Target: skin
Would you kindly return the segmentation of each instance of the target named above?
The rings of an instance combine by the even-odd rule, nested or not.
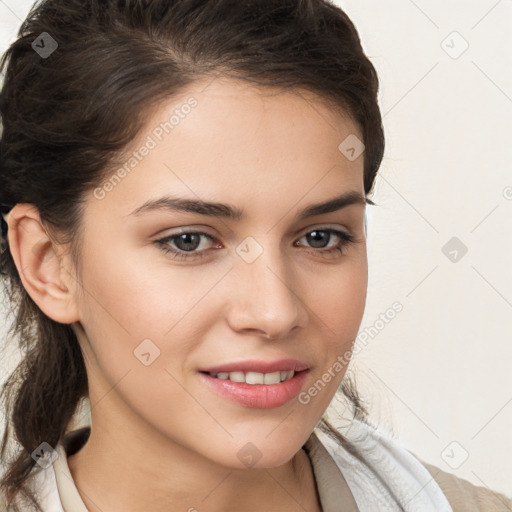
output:
[[[307,405],[293,400],[278,408],[256,409],[234,403],[207,387],[196,372],[202,367],[249,359],[272,360],[291,357],[309,363],[310,369],[303,390],[313,385],[354,342],[364,312],[368,273],[363,204],[356,204],[298,222],[293,217],[304,208],[353,190],[363,195],[363,155],[350,162],[337,147],[351,133],[363,139],[356,124],[330,108],[314,94],[256,88],[230,78],[195,84],[154,110],[130,151],[140,148],[155,127],[193,95],[199,104],[101,201],[91,191],[85,202],[80,280],[63,245],[52,243],[33,205],[19,204],[8,215],[10,248],[26,289],[44,313],[56,321],[73,325],[84,354],[90,390],[92,429],[89,441],[77,454],[68,458],[71,473],[87,508],[92,511],[165,511],[174,510],[212,512],[282,510],[321,511],[310,461],[302,447],[329,404],[344,375],[345,365]],[[165,194],[227,203],[246,210],[246,220],[221,219],[198,214],[161,211],[135,216],[129,214],[148,200]],[[203,251],[206,257],[178,260],[153,242],[166,236],[200,229],[215,239],[202,238],[196,253]],[[340,238],[327,232],[316,246],[305,235],[321,228],[349,231],[356,239],[338,252],[324,257],[321,253],[339,244]],[[264,252],[249,264],[235,250],[247,236],[257,240]],[[133,352],[148,337],[160,349],[160,355],[146,367]],[[262,455],[255,465],[246,468],[236,454],[250,441]],[[179,251],[179,240],[167,244]]]

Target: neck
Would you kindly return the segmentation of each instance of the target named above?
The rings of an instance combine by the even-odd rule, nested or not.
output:
[[[134,512],[150,510],[154,512],[168,512],[170,503],[173,510],[223,512],[244,510],[257,511],[269,510],[317,512],[321,510],[311,463],[306,453],[301,449],[286,463],[278,467],[258,469],[235,469],[220,465],[153,431],[134,438],[127,429],[112,429],[113,421],[102,425],[94,421],[90,436],[84,447],[75,454],[68,457],[68,464],[75,484],[89,512]]]

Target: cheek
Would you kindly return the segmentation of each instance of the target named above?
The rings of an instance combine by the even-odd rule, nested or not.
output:
[[[211,325],[211,314],[208,309],[212,303],[210,292],[226,272],[226,268],[211,265],[207,273],[199,267],[171,265],[166,264],[165,258],[149,258],[146,251],[125,251],[125,257],[117,258],[113,253],[102,248],[89,246],[90,253],[95,255],[94,259],[89,256],[88,265],[83,272],[84,298],[81,302],[82,324],[85,328],[92,352],[88,357],[91,362],[91,369],[100,380],[102,374],[111,386],[129,371],[128,379],[132,382],[138,382],[133,391],[133,396],[156,389],[163,394],[162,401],[169,401],[168,393],[174,389],[171,374],[179,378],[191,354]],[[154,381],[158,374],[159,384]],[[148,374],[153,375],[148,382]]]
[[[346,265],[341,264],[336,272],[332,272],[321,279],[310,294],[310,305],[318,324],[322,326],[326,339],[337,348],[343,348],[347,343],[351,343],[357,335],[364,312],[366,301],[368,277],[366,260],[362,258],[358,260],[347,261]]]
[[[223,273],[213,270],[206,274],[199,269],[189,266],[166,263],[165,255],[159,256],[157,248],[127,249],[121,259],[112,252],[99,247],[95,251],[91,246],[88,266],[84,271],[85,301],[90,304],[90,317],[94,321],[96,315],[107,320],[107,326],[113,319],[118,328],[134,340],[154,337],[160,341],[173,336],[175,328],[187,319],[196,304],[202,299],[215,284]]]
[[[162,280],[165,273],[148,271],[127,258],[118,261],[113,258],[96,258],[83,273],[84,299],[81,304],[82,322],[88,341],[84,344],[90,382],[91,402],[117,407],[114,403],[101,399],[115,386],[116,394],[110,394],[110,400],[116,401],[119,396],[130,409],[142,417],[153,418],[160,426],[171,425],[177,410],[170,405],[179,403],[182,414],[193,414],[197,405],[177,382],[182,382],[181,367],[194,347],[194,338],[190,333],[193,317],[187,314],[205,291],[197,295],[180,273],[176,272]]]
[[[318,343],[321,348],[318,352],[319,356],[318,366],[308,383],[302,403],[299,396],[299,403],[307,406],[320,415],[329,404],[345,374],[351,359],[351,350],[359,330],[365,307],[367,290],[367,266],[365,258],[357,260],[352,260],[345,265],[340,265],[338,273],[331,273],[329,279],[323,279],[320,286],[315,287],[315,295],[311,297],[312,320],[314,318],[316,334],[322,341]]]

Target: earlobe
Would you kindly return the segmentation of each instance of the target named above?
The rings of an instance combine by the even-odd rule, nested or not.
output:
[[[41,221],[38,210],[34,205],[19,203],[9,213],[6,220],[8,225],[8,242],[11,253],[24,287],[33,300],[46,315],[57,322],[66,324],[78,321],[78,313],[73,293],[74,287],[70,285],[73,281],[71,268],[67,269],[62,253],[48,235]]]

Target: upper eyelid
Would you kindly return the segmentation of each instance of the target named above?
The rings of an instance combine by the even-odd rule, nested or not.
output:
[[[318,230],[322,230],[345,231],[350,234],[352,230],[345,226],[333,226],[323,225],[319,224],[299,229],[292,236],[296,236],[300,233],[307,234],[313,231]],[[170,233],[160,238],[167,238],[183,234],[194,233],[200,233],[213,238],[217,238],[217,236],[208,232],[207,229],[209,228],[197,227],[187,227],[183,228],[176,228],[180,231]]]

